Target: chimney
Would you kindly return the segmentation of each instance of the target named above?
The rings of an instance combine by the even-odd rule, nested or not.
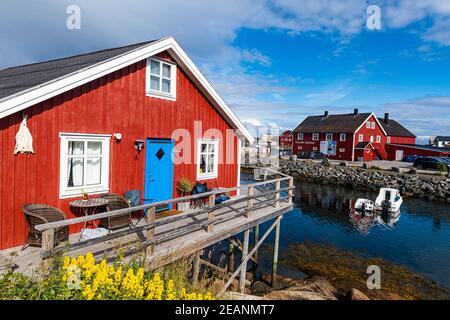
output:
[[[324,111],[324,117],[327,117],[329,113],[327,112],[329,111]]]
[[[389,122],[389,113],[385,113],[384,116],[384,121],[387,125]]]
[[[354,115],[358,115],[359,111],[358,108],[355,108],[354,111]]]

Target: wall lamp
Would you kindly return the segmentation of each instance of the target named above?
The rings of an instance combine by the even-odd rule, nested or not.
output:
[[[138,150],[139,153],[144,147],[145,141],[143,140],[135,140],[135,144],[134,142],[136,150]]]

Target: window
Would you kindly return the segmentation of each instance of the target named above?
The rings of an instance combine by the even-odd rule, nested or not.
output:
[[[363,142],[364,140],[364,135],[363,134],[359,134],[358,139],[359,142]]]
[[[326,140],[329,141],[333,140],[333,134],[331,133],[326,133]]]
[[[110,135],[72,134],[60,133],[61,146],[60,165],[60,198],[65,198],[77,196],[81,196],[82,189],[90,194],[95,193],[109,192],[109,159],[110,139]]]
[[[219,140],[207,140],[199,139],[198,142],[198,146],[197,177],[198,180],[205,179],[217,178],[218,174],[218,150]]]
[[[381,142],[381,136],[377,135],[376,138],[376,142],[379,143]]]
[[[375,122],[372,122],[371,125],[371,129],[375,129]]]
[[[339,152],[344,153],[345,152],[345,148],[339,148]]]
[[[387,143],[390,143],[391,141],[391,137],[388,136],[387,139]]]
[[[374,141],[374,137],[372,136],[370,136],[370,142],[373,142]]]
[[[341,133],[340,136],[340,141],[346,141],[346,133]]]
[[[304,138],[304,134],[302,133],[298,133],[298,140],[303,140]]]
[[[371,150],[370,149],[366,149],[366,153],[370,153]]]
[[[300,146],[299,145],[298,150],[302,150],[302,146]]]
[[[366,128],[370,129],[371,125],[372,124],[368,121],[367,123],[366,121]]]
[[[318,141],[319,139],[319,134],[317,133],[313,133],[312,136],[312,140],[314,141]]]
[[[317,147],[313,147],[313,151],[316,151],[317,149]]]
[[[168,61],[164,61],[159,59],[153,58],[147,59],[147,79],[146,83],[147,89],[147,95],[154,97],[170,99],[171,100],[175,100],[176,96],[176,65]]]

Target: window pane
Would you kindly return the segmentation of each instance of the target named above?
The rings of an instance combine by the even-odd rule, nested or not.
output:
[[[208,148],[208,152],[214,152],[215,148],[215,144],[214,143],[210,143],[212,144],[209,144]]]
[[[83,155],[84,153],[84,142],[82,141],[69,141],[68,148],[68,155]]]
[[[97,141],[93,142],[94,141],[90,141],[88,142],[87,153],[89,155],[101,155],[102,153],[102,142]]]
[[[203,143],[201,145],[201,153],[207,152],[207,144]]]
[[[163,64],[163,70],[162,68],[163,73],[163,77],[168,78],[170,78],[171,74],[170,70],[171,66],[166,64]]]
[[[160,73],[160,63],[159,61],[151,60],[151,74],[158,75],[159,77]]]
[[[160,78],[155,76],[151,76],[150,89],[153,90],[160,91]]]
[[[209,155],[208,158],[208,169],[207,167],[208,173],[213,173],[214,171],[214,155]]]
[[[162,82],[162,92],[169,93],[170,93],[170,80],[163,79]]]
[[[83,184],[83,171],[84,163],[83,158],[72,158],[68,159],[68,180],[67,187],[75,187],[82,186]]]
[[[101,158],[88,158],[87,163],[87,173],[86,171],[87,176],[86,177],[87,185],[100,184],[101,182]]]
[[[201,155],[200,160],[199,173],[206,173],[206,155]]]

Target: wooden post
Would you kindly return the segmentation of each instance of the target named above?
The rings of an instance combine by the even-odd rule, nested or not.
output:
[[[288,192],[288,202],[290,205],[293,201],[293,189],[289,189]],[[289,188],[293,187],[293,178],[291,177],[288,182],[288,184]]]
[[[211,209],[210,210],[208,213],[208,222],[210,222],[207,227],[207,232],[213,232],[214,230],[214,226],[212,222],[214,219],[214,213],[213,209]],[[210,195],[208,201],[208,206],[211,208],[213,208],[215,205],[215,195],[213,194],[214,195]]]
[[[197,285],[199,276],[200,268],[200,251],[197,251],[194,256],[193,265],[193,282],[194,286]]]
[[[230,272],[234,272],[234,266],[235,260],[234,262],[235,254],[235,247],[231,241],[230,240],[229,256],[229,260],[228,271]]]
[[[47,229],[49,230],[44,230],[42,233],[42,247],[43,251],[53,250],[54,246],[54,229]],[[51,266],[52,262],[52,258],[47,258],[43,260],[43,265],[44,269],[49,269]]]
[[[277,180],[275,183],[275,206],[277,209],[280,205],[280,180]]]
[[[248,254],[249,238],[250,231],[249,229],[245,231],[244,232],[244,240],[242,253],[242,257],[241,261],[245,262],[243,266],[240,271],[239,285],[239,289],[241,293],[245,293],[245,282],[247,267],[247,263],[245,259],[246,258]]]
[[[153,224],[155,221],[155,209],[156,208],[152,207],[148,209],[147,212],[146,220],[148,224]],[[152,227],[147,230],[147,240],[152,241],[155,235],[154,228],[154,227]],[[146,247],[146,256],[148,257],[152,255],[153,255],[155,246],[154,244],[151,244]]]
[[[259,225],[256,225],[254,228],[254,245],[256,245],[258,243],[259,239]],[[257,249],[254,254],[254,258],[255,262],[257,261],[258,253]]]
[[[277,224],[275,228],[275,237],[274,244],[273,257],[272,268],[271,283],[272,287],[275,285],[277,274],[278,253],[279,249],[280,226],[281,220],[282,219],[280,219]]]
[[[254,188],[255,187],[252,186],[248,187],[248,197],[249,197],[247,205],[247,211],[245,216],[248,218],[250,218],[252,216],[253,206],[253,202]]]

